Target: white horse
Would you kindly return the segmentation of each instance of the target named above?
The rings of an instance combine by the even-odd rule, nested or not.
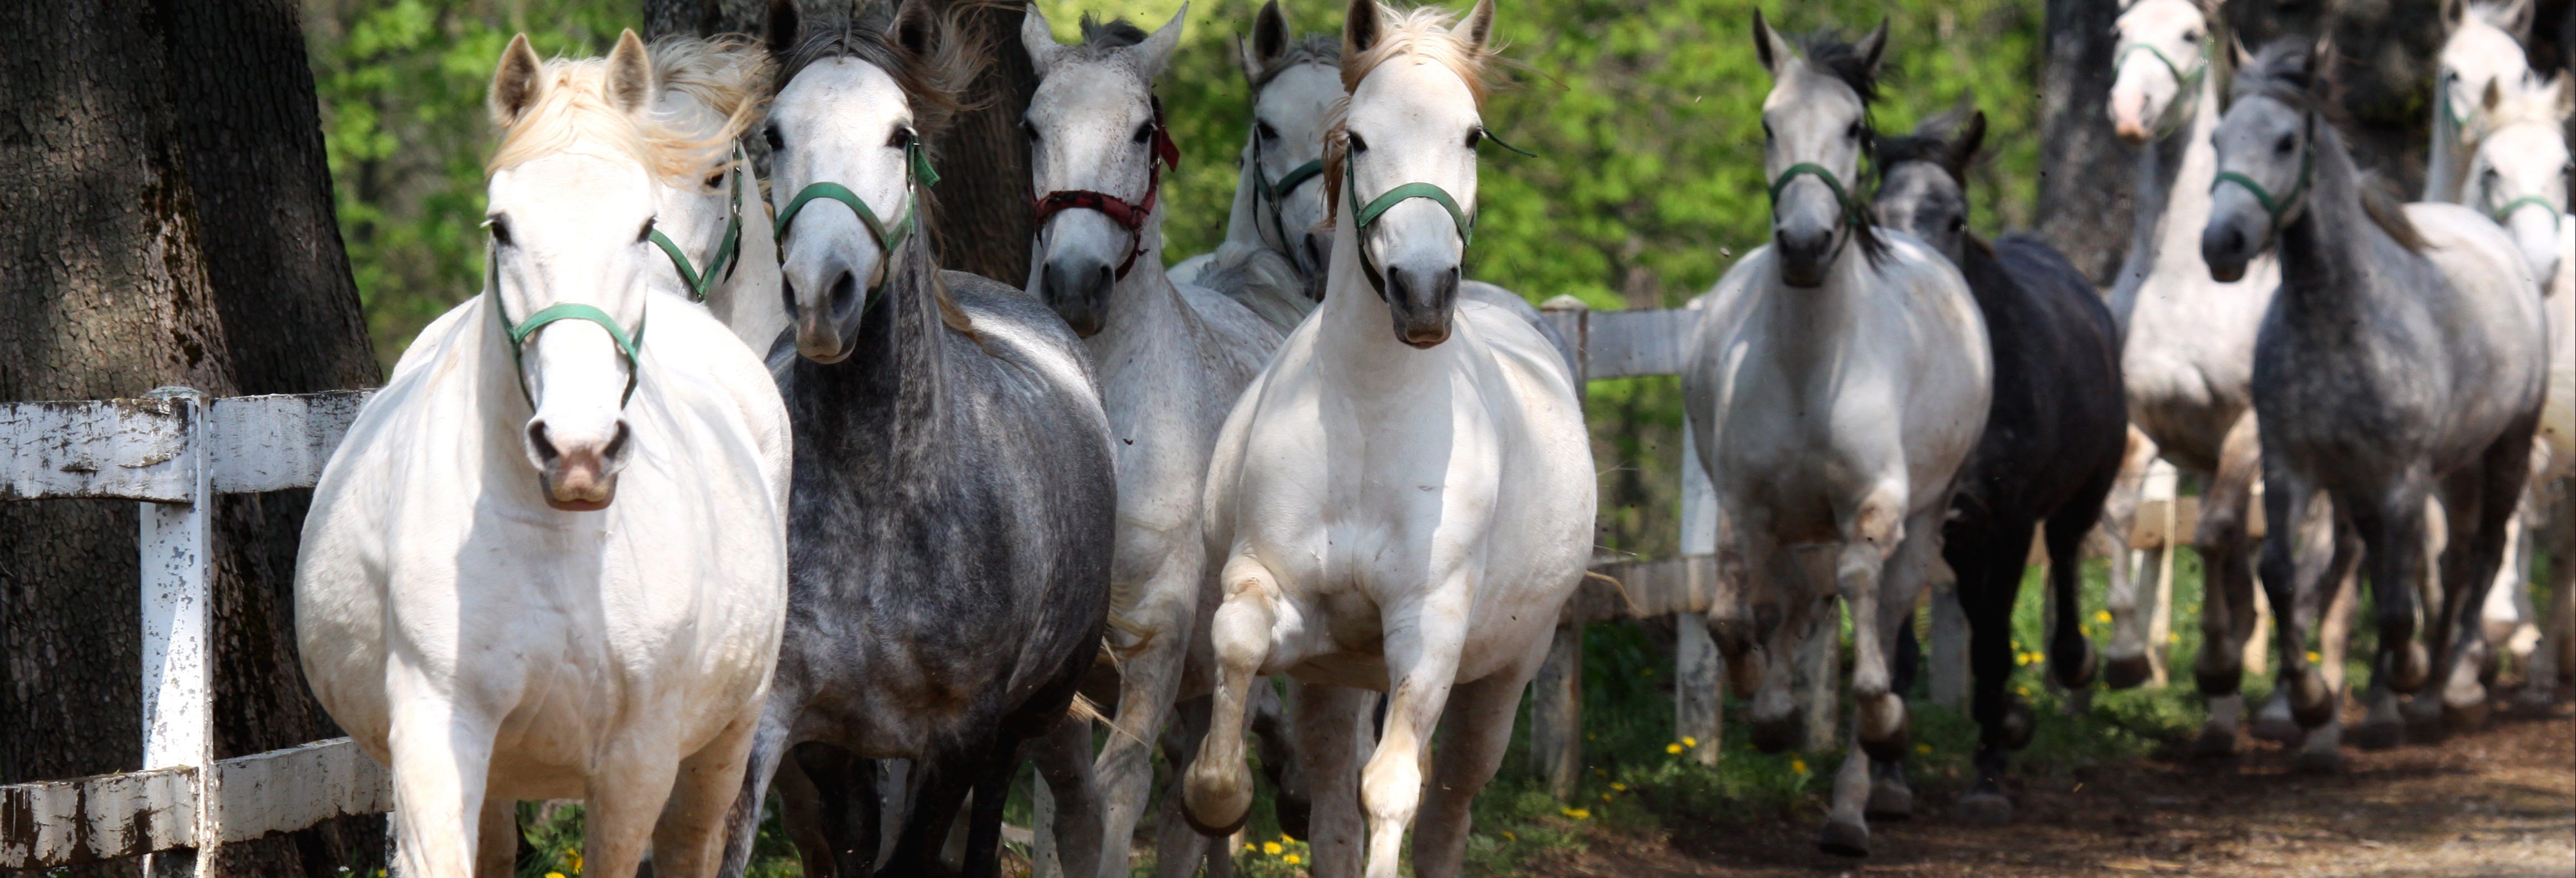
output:
[[[489,101],[503,135],[488,188],[491,240],[485,291],[427,327],[353,425],[317,485],[296,575],[298,636],[306,674],[321,702],[362,747],[392,769],[402,872],[432,878],[509,874],[516,850],[515,800],[583,797],[588,802],[585,858],[594,874],[633,875],[649,838],[662,874],[711,875],[775,657],[785,603],[786,413],[758,358],[686,298],[666,253],[650,241],[665,186],[693,187],[722,168],[723,147],[669,133],[649,117],[655,81],[645,47],[630,30],[606,60],[540,62],[522,35],[504,50]]]
[[[1313,34],[1298,39],[1276,0],[1267,0],[1256,16],[1252,41],[1239,47],[1239,62],[1252,93],[1253,122],[1240,158],[1241,169],[1224,240],[1215,253],[1193,256],[1175,265],[1169,273],[1178,283],[1196,282],[1236,297],[1285,333],[1303,319],[1321,296],[1330,254],[1322,173],[1325,130],[1344,92],[1340,74],[1341,51],[1337,35]]]
[[[2259,436],[2249,402],[2255,330],[2280,279],[2277,260],[2267,252],[2254,258],[2239,281],[2214,281],[2201,257],[2198,241],[2210,210],[2216,156],[2209,140],[2221,110],[2214,60],[2224,43],[2218,4],[2175,0],[2132,0],[2117,20],[2118,66],[2110,97],[2110,114],[2121,138],[2144,146],[2139,151],[2132,241],[2109,301],[2126,334],[2122,363],[2132,421],[2177,468],[2204,476],[2203,516],[2193,542],[2208,563],[2201,623],[2205,637],[2194,677],[2210,708],[2198,746],[2201,752],[2232,753],[2245,710],[2238,688],[2245,642],[2257,632],[2248,512],[2259,465]],[[2156,577],[2150,572],[2129,579],[2127,592],[2111,595],[2115,637],[2105,652],[2105,677],[2114,688],[2135,685],[2148,677],[2147,615],[2136,611],[2136,589]]]
[[[1296,714],[1314,809],[1311,832],[1317,875],[1359,874],[1362,811],[1366,816],[1366,876],[1395,878],[1406,829],[1416,821],[1413,874],[1445,878],[1461,871],[1472,799],[1501,763],[1522,691],[1543,660],[1563,604],[1584,574],[1597,495],[1576,388],[1557,351],[1517,314],[1458,297],[1458,266],[1472,234],[1483,78],[1490,61],[1491,0],[1480,2],[1461,20],[1429,7],[1401,13],[1353,0],[1344,25],[1343,79],[1352,94],[1327,146],[1326,194],[1336,213],[1328,296],[1297,329],[1228,418],[1209,472],[1207,537],[1224,597],[1211,632],[1221,675],[1211,729],[1184,779],[1188,818],[1205,833],[1220,834],[1242,824],[1252,797],[1243,739],[1247,700],[1258,674],[1291,673],[1307,684]],[[1364,768],[1357,765],[1373,697],[1360,690],[1387,690],[1382,734]],[[1426,784],[1423,751],[1435,723],[1447,729]]]
[[[737,149],[725,166],[698,185],[666,187],[656,226],[667,233],[683,228],[701,233],[693,236],[666,235],[678,251],[670,254],[683,283],[754,352],[766,353],[790,321],[781,296],[777,249],[763,205],[763,191],[751,164]],[[663,127],[688,137],[727,142],[759,117],[774,66],[767,52],[755,42],[736,37],[669,36],[653,41],[651,52],[659,92],[653,108]]]
[[[1095,761],[1106,802],[1102,873],[1124,878],[1133,833],[1151,795],[1152,749],[1176,698],[1204,695],[1210,686],[1201,634],[1202,591],[1212,591],[1200,513],[1209,458],[1229,411],[1281,341],[1279,332],[1240,302],[1196,285],[1172,283],[1163,272],[1158,165],[1174,158],[1152,84],[1171,58],[1184,28],[1185,7],[1150,36],[1123,21],[1102,24],[1085,16],[1082,44],[1060,45],[1037,7],[1027,8],[1021,40],[1040,79],[1022,123],[1030,141],[1033,192],[1042,193],[1028,292],[1049,304],[1075,328],[1096,366],[1112,434],[1119,486],[1108,662],[1121,678],[1115,724]],[[1184,686],[1184,667],[1194,650],[1200,654],[1194,685]],[[1157,850],[1161,859],[1194,863],[1182,850]],[[1165,838],[1194,842],[1182,833],[1166,831]]]
[[[2533,0],[2443,0],[2442,17],[2448,34],[2438,55],[2430,144],[2422,201],[2463,203],[2468,196],[2469,158],[2476,150],[2475,136],[2484,126],[2486,109],[2482,96],[2493,84],[2515,82],[2531,73],[2521,39],[2529,33]]]
[[[1837,593],[1851,608],[1855,654],[1850,687],[1856,706],[1851,748],[1833,786],[1832,811],[1819,843],[1826,852],[1865,857],[1869,845],[1864,810],[1872,788],[1872,758],[1898,760],[1910,745],[1903,694],[1892,689],[1888,655],[1936,556],[1956,474],[1981,435],[1988,416],[1991,366],[1986,327],[1964,278],[1943,255],[1899,230],[1876,228],[1865,197],[1842,182],[1856,180],[1871,146],[1867,107],[1887,33],[1885,24],[1855,44],[1819,36],[1801,51],[1770,29],[1757,9],[1753,28],[1759,56],[1775,82],[1762,107],[1773,241],[1748,253],[1720,279],[1703,306],[1694,357],[1683,377],[1685,404],[1698,426],[1696,452],[1713,482],[1748,599],[1779,601],[1782,618],[1759,652],[1760,687],[1752,706],[1756,743],[1776,751],[1797,737],[1789,655],[1827,619]],[[1834,583],[1806,583],[1786,553],[1798,546],[1818,546],[1830,555]],[[1729,624],[1720,642],[1735,659],[1757,660],[1738,626]]]

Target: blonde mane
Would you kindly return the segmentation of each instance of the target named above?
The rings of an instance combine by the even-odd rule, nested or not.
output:
[[[608,97],[606,58],[560,59],[545,62],[536,80],[536,95],[519,119],[502,130],[499,144],[486,167],[488,174],[571,149],[583,141],[604,145],[638,162],[659,179],[694,181],[712,173],[730,159],[729,146],[753,103],[738,102],[725,129],[713,136],[695,137],[672,130],[648,113],[640,117],[617,108]]]
[[[653,41],[649,49],[656,83],[665,91],[680,91],[727,119],[725,126],[717,133],[729,140],[750,129],[763,114],[775,65],[766,49],[748,39],[732,35],[705,38],[673,34]]]
[[[2556,128],[2567,118],[2560,108],[2558,79],[2526,84],[2497,81],[2501,99],[2496,107],[2487,112],[2478,130],[2472,133],[2472,140],[2481,140],[2497,131],[2519,124],[2539,124]]]
[[[1478,46],[1452,32],[1460,16],[1445,9],[1425,6],[1400,13],[1380,3],[1377,7],[1382,29],[1373,45],[1354,54],[1345,47],[1342,58],[1342,80],[1346,96],[1333,102],[1326,137],[1324,180],[1327,205],[1339,204],[1348,137],[1347,126],[1348,97],[1373,70],[1394,59],[1411,57],[1443,65],[1466,84],[1480,112],[1490,91],[1488,76],[1500,63],[1498,42]],[[1328,228],[1335,220],[1336,212],[1328,208],[1321,225]]]

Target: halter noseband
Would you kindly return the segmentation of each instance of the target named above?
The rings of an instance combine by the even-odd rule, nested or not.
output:
[[[2224,170],[2217,172],[2209,190],[2213,195],[2221,185],[2232,182],[2246,189],[2267,212],[2270,222],[2266,235],[2267,240],[2276,236],[2284,225],[2287,212],[2299,204],[2310,188],[2313,180],[2315,149],[2315,110],[2308,110],[2304,120],[2306,130],[2298,178],[2289,190],[2277,198],[2259,183],[2241,172]]]
[[[1104,193],[1088,190],[1057,190],[1031,200],[1036,223],[1042,226],[1053,216],[1066,210],[1085,209],[1100,213],[1131,233],[1135,244],[1114,272],[1114,281],[1123,281],[1146,248],[1143,226],[1153,213],[1159,200],[1160,171],[1166,166],[1176,170],[1180,155],[1164,121],[1158,96],[1151,100],[1152,118],[1151,153],[1148,160],[1149,178],[1145,194],[1140,202],[1132,202]]]
[[[641,317],[631,336],[608,312],[592,305],[580,303],[560,303],[541,309],[523,321],[513,321],[501,296],[498,281],[496,251],[487,246],[487,286],[498,323],[509,346],[522,395],[534,406],[533,397],[526,384],[523,357],[524,344],[537,332],[549,324],[568,320],[593,323],[608,333],[629,365],[629,379],[621,395],[620,408],[630,401],[640,377],[640,351],[645,323]]]
[[[2134,52],[2144,51],[2164,65],[2177,82],[2177,94],[2156,126],[2155,136],[2160,139],[2170,134],[2181,125],[2185,114],[2178,112],[2187,102],[2197,103],[2201,83],[2209,71],[2210,61],[2204,46],[2198,56],[2199,63],[2187,74],[2170,58],[2154,45],[2142,42],[2126,44],[2115,57],[2114,70],[2125,64],[2126,59]]]
[[[1835,242],[1826,259],[1827,263],[1834,261],[1844,247],[1867,219],[1861,204],[1855,200],[1831,170],[1818,163],[1802,162],[1791,165],[1772,181],[1768,189],[1768,196],[1776,213],[1779,197],[1785,188],[1802,176],[1814,176],[1831,190],[1841,211],[1845,229]]]
[[[1345,177],[1343,192],[1353,208],[1360,265],[1368,282],[1381,300],[1386,301],[1383,275],[1371,258],[1363,236],[1388,211],[1403,201],[1419,198],[1433,201],[1447,211],[1460,235],[1462,250],[1471,245],[1477,216],[1462,209],[1452,195],[1436,185],[1425,182],[1410,182],[1388,189],[1364,205],[1359,202],[1356,188],[1355,163],[1346,150],[1343,159]],[[1488,130],[1481,132],[1480,140],[1493,142],[1512,152],[1533,158],[1535,154],[1503,142]]]
[[[893,278],[892,262],[901,246],[917,231],[919,223],[918,187],[935,186],[940,178],[928,161],[919,140],[915,139],[906,145],[906,184],[902,217],[890,227],[860,198],[844,185],[832,182],[815,182],[804,187],[775,220],[774,242],[782,251],[791,223],[808,203],[817,199],[826,199],[841,203],[853,210],[880,249],[884,267],[879,281],[866,289],[861,308],[866,307]]]
[[[749,167],[738,144],[734,150],[732,169],[729,173],[731,191],[725,231],[703,274],[697,272],[681,248],[657,227],[649,233],[649,239],[667,254],[693,301],[704,302],[719,278],[729,279],[739,262],[739,250],[742,226],[742,179]]]
[[[1320,158],[1308,161],[1289,170],[1276,182],[1269,179],[1262,168],[1259,141],[1256,134],[1252,166],[1255,179],[1255,194],[1268,204],[1267,212],[1271,220],[1271,226],[1282,249],[1289,247],[1282,212],[1285,198],[1306,182],[1321,177],[1324,165]],[[1255,216],[1256,228],[1259,220],[1259,212]]]

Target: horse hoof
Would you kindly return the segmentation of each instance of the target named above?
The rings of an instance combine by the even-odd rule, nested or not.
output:
[[[1914,799],[1911,790],[1902,783],[1887,778],[1873,782],[1864,812],[1866,818],[1872,820],[1908,820],[1913,815]]]
[[[1858,712],[1856,729],[1863,751],[1875,760],[1902,761],[1911,751],[1912,718],[1901,699],[1890,692],[1872,700]]]
[[[1825,853],[1842,857],[1863,858],[1868,856],[1869,832],[1865,825],[1857,822],[1843,822],[1829,819],[1818,840],[1819,849]]]
[[[2308,673],[2300,676],[2290,687],[2288,703],[2294,720],[2301,729],[2316,728],[2334,720],[2339,706],[2334,691],[2327,686],[2320,674]]]
[[[2534,683],[2518,691],[2514,697],[2514,703],[2520,708],[2545,711],[2555,706],[2557,700],[2553,691],[2548,687]]]
[[[1246,808],[1230,825],[1219,827],[1201,822],[1195,812],[1187,806],[1179,809],[1187,825],[1203,837],[1218,839],[1226,839],[1241,831],[1248,821],[1250,808]]]
[[[2232,696],[2239,693],[2242,679],[2242,667],[2238,666],[2220,670],[2211,670],[2196,668],[2194,672],[2195,684],[2199,692],[2205,696],[2212,697]]]
[[[2445,702],[2442,709],[2443,725],[2449,733],[2466,733],[2483,727],[2490,716],[2492,706],[2482,697],[2468,703],[2457,705]]]
[[[1772,720],[1757,718],[1752,722],[1751,741],[1757,751],[1764,753],[1780,753],[1794,748],[1803,736],[1803,724],[1798,714],[1793,712],[1785,717]]]
[[[2399,714],[2409,735],[2424,742],[2431,742],[2441,738],[2445,729],[2445,708],[2438,698],[2427,695],[2420,695],[2403,699],[2399,704]]]
[[[2353,727],[2350,736],[2352,743],[2363,750],[2377,751],[2391,749],[2399,745],[2403,738],[2403,724],[2396,721],[2383,719],[2371,719]]]
[[[1986,789],[1982,787],[1961,795],[1954,808],[1954,813],[1961,819],[1967,822],[1986,825],[2002,825],[2011,822],[2013,806],[2009,798],[1998,790]]]
[[[2099,668],[2100,663],[2098,654],[2090,641],[2078,641],[2081,647],[2080,655],[2071,659],[2055,656],[2051,656],[2050,663],[2060,686],[2071,691],[2081,691],[2089,687]]]
[[[2283,744],[2296,744],[2304,738],[2304,729],[2296,720],[2287,702],[2276,698],[2258,712],[2249,727],[2249,731],[2255,739]]]
[[[2238,742],[2237,737],[2232,730],[2213,727],[2205,727],[2192,746],[2191,757],[2199,759],[2217,759],[2231,757],[2237,754]]]
[[[2338,774],[2344,770],[2344,758],[2339,749],[2325,748],[2326,749],[2303,750],[2293,758],[2293,771],[2305,774]]]
[[[2135,688],[2152,680],[2152,667],[2146,656],[2142,654],[2134,656],[2115,657],[2108,660],[2104,673],[2105,684],[2109,689],[2120,690]]]
[[[2007,696],[2005,708],[2000,730],[2005,749],[2016,750],[2026,748],[2034,737],[2036,724],[2035,713],[2027,703],[2016,697]]]
[[[2422,644],[2408,640],[2391,658],[2392,669],[2386,682],[2389,689],[2401,694],[2412,694],[2422,689],[2429,680],[2430,668],[2429,654]]]

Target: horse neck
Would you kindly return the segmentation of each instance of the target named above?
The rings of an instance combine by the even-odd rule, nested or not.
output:
[[[2362,204],[2358,170],[2333,127],[2319,124],[2314,141],[2314,177],[2298,216],[2280,231],[2276,245],[2283,280],[2277,295],[2294,316],[2287,326],[2354,326],[2343,319],[2374,311],[2373,300],[2385,294],[2392,284],[2372,283],[2374,254],[2396,245],[2394,239],[2366,214]]]
[[[798,415],[833,422],[820,426],[825,435],[845,435],[873,430],[893,460],[908,452],[932,452],[941,426],[946,373],[945,338],[937,285],[938,271],[924,235],[913,235],[904,246],[905,263],[864,318],[850,358],[830,366],[799,358],[798,394],[811,400]]]
[[[2430,110],[2432,116],[2430,150],[2426,168],[2424,190],[2421,200],[2426,202],[2461,203],[2462,176],[2466,173],[2467,157],[2474,154],[2474,145],[2461,143],[2462,133],[2446,109],[2446,89],[2441,89],[2437,82],[2437,98]]]
[[[1183,303],[1162,262],[1162,210],[1159,206],[1137,230],[1144,248],[1125,278],[1115,281],[1109,298],[1107,316],[1099,333],[1086,340],[1086,346],[1094,352],[1095,360],[1109,368],[1109,352],[1147,335],[1194,319]]]
[[[1241,170],[1229,214],[1225,240],[1229,243],[1244,243],[1259,246],[1269,246],[1263,237],[1257,214],[1260,207],[1258,152],[1254,145],[1257,134],[1247,135],[1247,142],[1240,155]]]
[[[2117,286],[2133,295],[2136,285],[2152,275],[2199,270],[2198,238],[2212,208],[2209,189],[2216,176],[2216,156],[2209,138],[2219,119],[2215,77],[2202,76],[2187,123],[2138,151],[2135,209],[2130,252]]]

